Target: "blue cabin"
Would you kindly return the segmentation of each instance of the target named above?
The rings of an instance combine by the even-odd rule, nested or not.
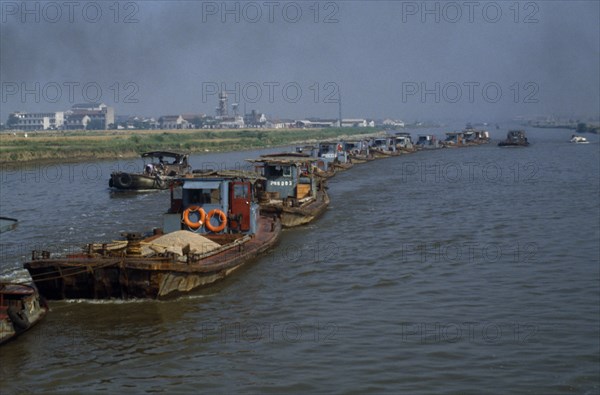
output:
[[[259,207],[254,198],[254,186],[251,181],[237,178],[214,178],[186,178],[177,180],[171,190],[171,207],[164,217],[163,229],[167,233],[179,230],[187,230],[198,233],[241,233],[252,234],[256,233]]]
[[[326,163],[330,164],[335,163],[348,163],[348,155],[342,143],[338,142],[321,142],[318,146],[318,156],[323,159]]]
[[[300,200],[309,197],[317,197],[317,181],[313,174],[313,168],[315,165],[315,158],[290,156],[290,157],[280,156],[282,157],[266,157],[249,161],[258,164],[262,174],[265,179],[264,184],[264,191],[281,200],[292,199]]]
[[[371,147],[378,150],[383,151],[396,152],[396,136],[385,136],[383,137],[378,137],[374,138],[370,141]]]
[[[364,140],[354,140],[350,141],[346,141],[342,142],[344,151],[350,154],[357,155],[368,155],[370,154],[368,141]]]
[[[464,137],[465,137],[463,132],[447,132],[446,134],[446,138],[444,141],[445,144],[456,145],[462,145],[464,142]]]
[[[411,134],[407,132],[399,132],[395,131],[397,132],[393,132],[396,139],[396,146],[399,148],[409,149],[413,149],[414,147],[412,139]]]

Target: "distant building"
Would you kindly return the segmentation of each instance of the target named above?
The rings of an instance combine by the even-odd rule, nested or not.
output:
[[[159,124],[161,129],[187,129],[191,128],[190,123],[184,119],[182,115],[167,115],[159,118]]]
[[[337,125],[337,120],[323,119],[312,118],[304,120],[298,120],[295,122],[295,126],[301,128],[320,128],[333,127]]]
[[[386,119],[383,122],[384,127],[385,126],[396,127],[405,127],[405,123],[402,121],[400,120]]]
[[[244,119],[242,116],[225,116],[220,118],[219,125],[220,128],[225,128],[229,129],[234,128],[242,128],[245,126]]]
[[[189,128],[198,129],[203,127],[205,122],[206,116],[206,114],[182,114],[182,118],[186,121],[188,122],[188,126]]]
[[[23,112],[14,112],[9,115],[9,121],[10,125],[6,124],[8,128],[28,131],[39,130],[59,130],[63,128],[65,119],[65,112],[59,112],[31,113]]]
[[[366,127],[368,126],[367,121],[366,119],[342,119],[342,127]]]
[[[95,129],[102,129],[104,130],[116,127],[115,120],[115,115],[114,108],[110,107],[103,103],[84,103],[73,105],[70,111],[67,112],[67,119],[75,115],[77,119],[72,122],[67,122],[69,129],[76,129],[75,125],[76,125],[80,115],[87,115],[93,123]]]
[[[64,125],[64,129],[73,130],[85,130],[88,126],[91,121],[91,116],[84,114],[70,114],[66,119]]]
[[[256,110],[252,110],[251,113],[247,114],[244,115],[244,122],[246,126],[247,127],[251,127],[255,128],[264,127],[266,126],[267,120],[266,116],[262,113],[258,113]]]
[[[278,120],[273,120],[267,121],[266,126],[268,128],[278,129],[282,129],[295,128],[296,126],[297,121],[296,120],[288,119],[276,119]]]

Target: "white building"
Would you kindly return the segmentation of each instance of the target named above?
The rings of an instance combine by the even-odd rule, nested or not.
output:
[[[367,120],[365,119],[342,119],[342,127],[367,127],[368,125]]]
[[[402,121],[400,120],[386,119],[383,122],[384,127],[385,126],[398,127],[405,127],[405,123]]]
[[[103,129],[108,129],[115,126],[115,115],[114,108],[110,107],[103,103],[84,103],[82,104],[75,104],[67,114],[67,118],[74,115],[87,115],[90,119],[96,123],[100,123],[103,125]]]
[[[245,126],[244,117],[240,116],[235,116],[231,117],[226,116],[222,117],[221,116],[221,120],[219,123],[219,127],[228,129],[235,128],[242,128]]]
[[[75,130],[85,130],[92,119],[89,115],[85,114],[70,114],[67,118],[64,124],[64,129]]]
[[[188,129],[191,127],[189,122],[184,119],[182,115],[166,115],[168,116],[163,116],[159,118],[160,129]]]
[[[10,114],[9,119],[14,123],[10,126],[12,129],[27,130],[55,130],[62,129],[65,121],[65,112],[28,113],[26,112],[15,112]]]

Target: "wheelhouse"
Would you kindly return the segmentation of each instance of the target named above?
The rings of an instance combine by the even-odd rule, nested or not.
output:
[[[319,144],[318,149],[319,157],[329,162],[347,163],[348,161],[347,153],[344,149],[343,142],[323,142]]]
[[[254,198],[255,187],[251,180],[240,178],[187,178],[177,180],[171,190],[171,206],[164,218],[163,228],[166,233],[181,230],[187,230],[198,233],[240,233],[255,234],[256,230],[259,208]]]
[[[410,133],[406,132],[395,132],[394,135],[396,139],[396,146],[400,148],[405,148],[409,149],[413,148],[413,142]]]
[[[365,140],[352,140],[350,141],[346,141],[342,142],[344,151],[350,154],[356,154],[369,155],[369,143]]]
[[[300,200],[309,197],[315,197],[317,193],[317,180],[313,173],[313,168],[316,167],[315,162],[315,158],[305,157],[263,157],[259,159],[249,161],[255,163],[262,176],[264,177],[263,190],[269,194],[274,198],[283,200],[290,199]]]
[[[459,145],[463,144],[464,140],[464,133],[462,132],[447,132],[446,134],[446,138],[443,143],[450,144]]]
[[[157,172],[164,175],[173,176],[181,175],[187,173],[191,168],[189,164],[189,154],[169,151],[153,151],[144,153],[140,156],[144,159],[144,171],[147,173],[152,173]]]
[[[371,141],[371,147],[382,151],[388,151],[395,152],[396,150],[396,137],[394,136],[388,136],[386,137],[381,137],[373,138]]]

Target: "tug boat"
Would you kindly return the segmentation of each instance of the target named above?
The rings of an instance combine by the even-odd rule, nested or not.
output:
[[[68,255],[63,257],[51,257],[49,252],[33,252],[31,261],[24,264],[42,294],[49,299],[126,299],[137,298],[164,299],[187,293],[209,285],[228,276],[276,244],[281,231],[281,224],[278,218],[261,215],[258,204],[254,199],[256,185],[250,180],[240,177],[191,177],[174,180],[171,190],[171,205],[163,219],[163,227],[146,236],[136,233],[121,234],[126,239],[110,243],[89,243],[82,253]]]
[[[259,159],[247,160],[256,165],[264,178],[263,191],[259,197],[259,201],[262,213],[280,218],[283,227],[289,228],[306,224],[320,216],[328,208],[329,200],[325,185],[325,180],[315,174],[314,158],[293,156],[263,156]]]
[[[48,311],[48,307],[44,298],[40,296],[37,290],[33,285],[0,281],[0,344],[5,343],[15,338],[41,321]],[[14,229],[18,222],[16,219],[5,217],[0,217],[0,233]]]
[[[191,167],[188,163],[189,155],[187,154],[164,151],[145,152],[141,156],[144,160],[144,169],[141,173],[119,172],[113,172],[109,180],[109,187],[124,190],[149,190],[156,189],[163,190],[168,188],[171,181],[178,177],[182,177],[191,172]],[[148,164],[145,160],[149,160]]]
[[[462,131],[466,145],[477,145],[486,144],[490,142],[490,135],[488,131],[474,128],[470,123],[467,123],[466,128]]]
[[[524,146],[528,146],[529,144],[528,140],[525,135],[525,131],[521,130],[512,130],[507,133],[506,140],[499,142],[497,146],[504,147],[508,147],[515,146],[513,147]]]
[[[48,311],[48,306],[44,298],[40,296],[34,285],[8,283],[10,282],[0,282],[0,345],[15,338],[31,328],[42,320]]]

